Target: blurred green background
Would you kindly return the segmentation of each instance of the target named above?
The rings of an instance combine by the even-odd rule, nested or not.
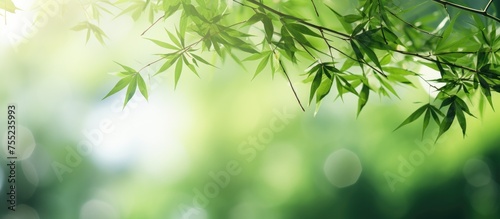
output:
[[[500,218],[499,206],[500,158],[499,141],[500,115],[489,108],[477,119],[470,119],[467,135],[464,139],[456,125],[436,143],[437,127],[431,127],[422,138],[420,122],[392,132],[419,104],[428,100],[427,88],[398,87],[401,99],[379,98],[373,95],[364,111],[356,118],[356,99],[348,96],[343,100],[327,97],[316,115],[314,104],[305,112],[301,111],[284,77],[278,76],[273,80],[269,74],[263,74],[251,81],[254,65],[249,63],[248,72],[229,61],[223,64],[216,58],[211,59],[218,68],[204,67],[200,72],[201,80],[189,72],[184,73],[176,90],[171,72],[148,78],[150,93],[149,101],[138,95],[122,110],[123,93],[101,100],[118,79],[108,73],[120,70],[114,61],[140,68],[155,59],[159,49],[139,35],[149,24],[144,18],[135,23],[128,17],[108,18],[100,24],[108,37],[103,46],[93,37],[85,44],[85,33],[69,30],[84,17],[78,1],[58,3],[54,14],[48,14],[46,23],[37,23],[36,17],[43,2],[17,1],[19,9],[15,14],[3,12],[1,28],[0,63],[1,84],[0,101],[2,141],[0,179],[0,192],[3,201],[7,192],[6,128],[7,104],[17,105],[18,138],[17,187],[17,212],[8,211],[5,200],[0,209],[0,218],[50,219],[181,218],[282,219],[289,218]],[[293,83],[303,101],[307,100],[309,87],[301,82],[303,70],[307,63],[289,67]],[[339,4],[338,8],[345,11],[353,10],[356,1]],[[157,28],[150,31],[148,38],[161,38],[164,30]],[[144,71],[142,76],[153,75],[159,66],[152,66]],[[494,98],[495,108],[500,109],[500,99]],[[313,13],[311,8],[304,7],[304,13]],[[414,71],[424,71],[419,65]]]

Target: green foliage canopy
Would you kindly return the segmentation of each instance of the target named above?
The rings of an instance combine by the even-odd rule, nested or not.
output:
[[[130,100],[138,87],[143,97],[148,98],[147,86],[140,73],[143,69],[155,64],[160,65],[157,75],[173,68],[176,87],[182,74],[187,70],[197,74],[201,65],[213,65],[204,58],[205,53],[211,53],[223,60],[231,59],[243,67],[246,61],[257,61],[254,78],[268,68],[272,74],[281,73],[287,78],[300,107],[304,108],[290,80],[287,66],[302,63],[309,63],[303,82],[310,85],[309,105],[313,100],[318,107],[325,96],[334,94],[341,98],[348,93],[358,98],[358,115],[367,103],[371,93],[389,97],[398,96],[396,85],[413,86],[412,78],[423,78],[438,94],[411,114],[398,128],[423,117],[423,134],[431,121],[440,127],[439,135],[445,133],[456,119],[465,135],[468,117],[475,117],[468,107],[472,104],[481,110],[488,103],[492,106],[492,92],[500,92],[500,37],[497,33],[497,26],[500,21],[498,9],[500,4],[491,0],[475,2],[472,6],[465,2],[456,3],[442,0],[412,1],[384,0],[361,0],[354,2],[357,8],[346,13],[340,12],[333,2],[307,1],[290,1],[282,2],[258,0],[234,0],[230,1],[206,0],[139,0],[129,1],[119,0],[113,4],[124,6],[118,16],[130,16],[134,21],[145,15],[152,24],[141,35],[146,35],[151,28],[175,24],[175,31],[166,31],[162,39],[147,39],[164,50],[158,58],[139,70],[120,64],[123,71],[118,75],[122,77],[106,97],[126,88],[125,105]],[[108,0],[90,1],[93,17],[75,26],[73,30],[87,30],[87,41],[92,33],[102,44],[106,35],[95,23],[99,20],[100,13],[111,13],[105,6]],[[440,78],[426,81],[423,76],[406,66],[425,65],[439,72]],[[256,36],[248,33],[251,26],[261,29],[262,35]],[[315,16],[303,17],[300,12],[307,9]],[[246,58],[240,60],[243,53]]]

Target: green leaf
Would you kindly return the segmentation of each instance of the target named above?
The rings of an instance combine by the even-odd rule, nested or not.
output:
[[[316,102],[319,106],[319,104],[324,97],[330,92],[333,82],[333,80],[326,78],[328,79],[323,80],[323,81],[319,87],[318,88],[316,92]]]
[[[193,54],[191,54],[189,55],[193,56],[193,58],[207,65],[209,65],[215,67],[215,66],[211,64],[201,57],[197,55]]]
[[[249,19],[247,21],[244,25],[245,26],[249,26],[255,24],[257,22],[262,20],[262,14],[258,13],[255,14]]]
[[[387,54],[381,59],[380,64],[382,65],[386,65],[390,63],[391,61],[392,56],[391,55],[389,52],[388,54]]]
[[[354,41],[351,40],[350,43],[351,41],[351,46],[357,58],[358,62],[362,62],[360,61],[363,60],[363,54],[359,48]]]
[[[70,29],[74,31],[79,31],[83,30],[88,29],[88,23],[86,22],[81,22],[79,23],[73,27]]]
[[[365,53],[370,59],[373,63],[374,62],[377,67],[381,70],[382,70],[382,67],[379,61],[377,56],[376,55],[373,50],[364,44],[363,43],[359,43],[359,44]]]
[[[128,87],[126,94],[124,103],[123,107],[125,107],[129,101],[134,95],[137,87],[137,75],[133,75],[135,76],[132,76],[132,79],[129,84]]]
[[[449,108],[448,109],[446,116],[443,119],[441,123],[439,133],[436,140],[439,139],[440,136],[448,130],[453,122],[454,118],[455,118],[456,112],[455,104],[451,104]]]
[[[140,93],[144,96],[147,101],[148,99],[148,92],[146,84],[143,78],[140,74],[137,74],[137,78],[138,78],[137,84],[139,88]]]
[[[160,46],[164,48],[175,50],[180,50],[180,48],[175,46],[168,43],[157,40],[151,39],[147,39],[149,40],[156,44],[156,45]]]
[[[350,58],[347,58],[343,64],[340,70],[341,72],[342,70],[342,72],[347,70],[353,66],[357,61]]]
[[[165,71],[169,68],[178,60],[180,56],[177,54],[168,54],[164,56],[165,58],[172,57],[170,56],[174,55],[172,58],[167,60],[160,68],[155,75]]]
[[[364,30],[365,27],[367,23],[367,21],[363,22],[357,25],[354,29],[351,35],[354,36],[361,32],[363,30]]]
[[[477,77],[481,86],[481,90],[484,95],[488,101],[491,107],[494,109],[494,107],[492,101],[491,95],[490,86],[482,76],[478,75]]]
[[[174,87],[176,88],[182,72],[183,62],[183,60],[182,59],[178,59],[175,69],[175,83]]]
[[[427,106],[426,111],[424,118],[423,125],[422,134],[422,138],[423,138],[425,131],[427,128],[429,123],[432,110],[431,110]]]
[[[351,33],[353,31],[352,26],[351,24],[347,22],[343,16],[338,13],[333,9],[331,7],[327,6],[335,15],[337,19],[341,24],[347,32],[347,33]]]
[[[270,42],[272,41],[272,37],[274,34],[274,27],[272,23],[272,20],[268,17],[264,15],[262,17],[262,23],[263,23],[266,36],[267,41]]]
[[[361,111],[364,107],[368,101],[369,97],[370,88],[365,84],[363,84],[363,86],[359,95],[358,102],[358,110],[357,115],[358,117]]]
[[[1,9],[5,10],[11,13],[15,13],[15,9],[16,10],[18,9],[12,1],[13,0],[0,0],[0,9]]]
[[[352,14],[348,14],[350,15],[346,15],[345,14],[344,19],[347,23],[352,23],[360,20],[364,17],[358,15]]]
[[[320,85],[322,80],[323,68],[319,68],[311,84],[310,96],[309,103],[310,104],[316,92],[316,91]]]
[[[264,57],[260,62],[256,69],[255,73],[252,79],[252,80],[266,67],[268,62],[270,58],[270,56],[266,56],[268,57]]]
[[[180,17],[179,24],[179,31],[180,35],[184,36],[186,35],[187,23],[188,19],[186,14],[185,13],[184,11]]]
[[[457,97],[456,96],[455,103],[459,105],[457,106],[462,110],[471,116],[475,117],[474,116],[471,112],[470,112],[468,107],[467,105],[461,98]]]
[[[390,84],[384,79],[379,77],[378,74],[376,75],[380,83],[386,88],[395,96],[399,98],[399,96],[396,91],[391,84]]]
[[[124,88],[129,84],[132,79],[133,76],[127,76],[118,81],[117,83],[111,90],[103,99],[105,99],[110,96],[116,93]]]
[[[307,27],[303,25],[294,23],[289,23],[291,24],[287,24],[288,27],[298,31],[304,34],[320,38],[322,38],[322,36],[317,33],[312,31],[312,30]]]
[[[182,48],[182,45],[178,39],[173,34],[166,30],[166,32],[167,32],[170,39],[178,48]]]
[[[426,104],[422,106],[415,111],[400,124],[394,131],[395,131],[401,127],[410,123],[414,121],[420,117],[428,108],[429,107],[428,104]]]
[[[456,116],[460,126],[462,130],[463,136],[464,137],[465,137],[466,129],[466,121],[465,116],[461,108],[460,107],[456,107]]]
[[[203,16],[202,16],[192,4],[183,4],[184,9],[187,14],[192,15],[207,23],[211,23]]]
[[[132,68],[128,66],[121,64],[117,62],[114,62],[121,66],[125,71],[126,69],[126,72],[131,73],[135,73],[138,71],[136,71]]]
[[[250,56],[242,60],[245,61],[250,61],[262,59],[263,57],[267,56],[272,52],[270,51],[264,51],[266,52],[262,52],[253,54]]]

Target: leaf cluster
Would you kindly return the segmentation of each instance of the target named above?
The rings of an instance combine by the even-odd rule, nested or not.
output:
[[[412,5],[390,0],[359,0],[356,9],[345,13],[333,4],[325,3],[321,8],[316,1],[311,1],[309,18],[292,10],[302,4],[291,1],[280,3],[259,0],[233,1],[186,0],[143,0],[125,1],[119,0],[116,5],[125,5],[118,16],[129,16],[136,20],[145,14],[151,23],[144,33],[152,27],[165,26],[166,30],[163,39],[147,39],[163,50],[157,59],[137,71],[122,65],[124,71],[121,79],[106,97],[128,87],[125,105],[138,87],[147,99],[147,90],[139,73],[142,69],[156,63],[161,64],[157,74],[167,72],[172,68],[176,87],[183,72],[187,69],[198,75],[199,64],[215,66],[205,58],[207,54],[215,55],[223,61],[231,59],[240,65],[243,70],[247,68],[246,62],[255,62],[254,78],[267,69],[273,74],[280,72],[290,80],[286,66],[309,64],[304,75],[304,82],[310,85],[308,104],[314,103],[318,107],[327,95],[334,95],[343,99],[344,95],[351,95],[358,100],[357,115],[363,110],[373,93],[382,97],[398,97],[399,90],[406,86],[417,87],[413,81],[424,76],[405,67],[420,64],[428,66],[441,74],[439,78],[425,81],[439,94],[412,113],[399,127],[409,124],[424,115],[422,135],[429,126],[431,119],[440,129],[439,136],[447,131],[456,119],[465,136],[468,116],[474,117],[469,106],[478,104],[481,112],[485,101],[493,107],[492,93],[500,91],[500,38],[497,32],[497,20],[490,18],[499,14],[493,6],[498,7],[498,3],[490,1],[482,13],[465,6],[441,7],[450,5],[442,1]],[[96,25],[88,21],[76,25],[74,30],[87,30],[87,38],[93,33],[100,42],[105,35]],[[262,34],[258,35],[249,34],[251,28],[259,29]],[[412,15],[412,11],[425,11],[423,16]],[[301,106],[301,102],[292,85],[292,90]],[[98,12],[102,7],[94,6]]]

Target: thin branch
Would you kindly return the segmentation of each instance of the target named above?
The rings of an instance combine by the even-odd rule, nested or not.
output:
[[[431,87],[435,89],[437,91],[438,91],[441,89],[436,86],[432,84],[424,78],[419,74],[416,75],[430,86],[428,87]],[[450,96],[452,96],[445,92],[444,93]]]
[[[174,53],[178,53],[180,55],[190,50],[190,49],[198,44],[207,38],[215,34],[217,34],[224,30],[247,22],[247,20],[244,20],[228,26],[218,32],[211,34],[206,34],[206,35],[195,42],[183,48],[183,49],[176,52]],[[143,67],[137,72],[139,72],[148,67],[166,58],[165,56],[154,61],[149,63]]]
[[[287,73],[285,68],[280,58],[278,58],[278,62],[280,66],[280,67],[283,71],[289,84],[296,99],[302,111],[305,112],[305,109],[302,104],[299,97],[298,98],[297,92],[296,92],[294,87],[288,74]],[[273,51],[273,52],[277,58],[278,57],[275,51]]]
[[[404,23],[409,26],[416,30],[432,36],[442,38],[442,36],[436,35],[432,33],[417,27],[414,25],[408,22],[401,18],[396,14],[390,10],[387,10],[388,12],[396,18]]]
[[[162,57],[154,61],[149,63],[141,68],[141,69],[137,71],[138,73],[145,69],[146,68],[166,58],[167,57]]]
[[[383,38],[384,41],[387,46],[388,44],[385,34],[384,29],[382,23],[386,23],[387,25],[387,22],[384,16],[381,16],[382,20],[380,26],[381,31]],[[378,9],[379,13],[383,14],[383,12],[382,8],[383,9],[385,10],[381,2],[379,1],[381,0],[378,0]]]
[[[459,9],[482,15],[494,20],[500,23],[500,18],[498,18],[487,13],[486,10],[480,10],[468,7],[458,4],[446,1],[440,0],[433,0],[433,1],[441,4],[445,7],[448,5]],[[487,6],[488,8],[492,1],[493,0],[490,0],[490,1]]]
[[[232,1],[244,7],[247,7],[255,11],[256,11],[257,8],[250,6],[239,1],[235,0]]]
[[[481,73],[481,71],[465,66],[460,65],[452,63],[446,62],[442,62],[438,60],[431,58],[431,55],[424,55],[416,53],[399,50],[391,50],[393,51],[401,54],[413,56],[427,60],[435,63],[444,64],[450,66],[455,67],[472,72],[479,73]]]
[[[361,60],[354,58],[350,56],[344,52],[334,47],[329,47],[335,50],[348,58],[352,60],[368,66],[369,67],[374,71],[386,78],[387,78],[387,75],[385,73],[371,65],[366,62],[366,60],[362,59]]]
[[[484,10],[482,11],[486,12],[489,8],[491,4],[493,1],[494,0],[489,0],[489,1],[486,6]]]
[[[311,2],[313,6],[315,12],[318,18],[320,16],[315,3],[314,4],[314,0],[311,0]]]
[[[338,38],[343,39],[349,39],[353,38],[349,35],[332,29],[314,24],[306,21],[297,17],[282,13],[262,3],[255,0],[248,0],[248,1],[273,13],[280,16],[280,17],[294,20],[300,23],[318,30],[322,30],[336,34]]]
[[[320,30],[321,35],[328,48],[332,62],[334,62],[334,57],[333,55],[331,47],[332,49],[332,47],[325,36],[325,35],[323,30]]]
[[[307,54],[313,58],[313,59],[317,60],[320,58],[315,57],[304,44],[300,42],[294,38],[297,43],[300,43],[298,44],[302,46],[301,47],[307,52],[305,53],[309,53]]]
[[[162,19],[166,16],[164,15],[159,18],[153,23],[144,31],[142,32],[141,36],[142,36],[150,29],[155,25]]]
[[[457,54],[475,54],[479,51],[471,52],[473,51],[452,51],[450,52],[446,52],[434,53],[432,54],[437,56],[441,55]],[[489,51],[484,51],[487,52]]]

